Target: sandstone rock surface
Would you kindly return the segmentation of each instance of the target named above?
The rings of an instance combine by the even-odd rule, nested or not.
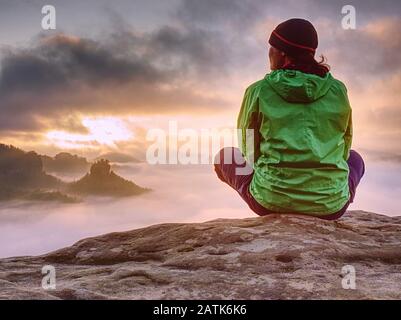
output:
[[[362,211],[348,211],[344,217],[337,221],[326,221],[310,217],[291,215],[279,215],[242,219],[219,219],[203,223],[186,224],[182,223],[156,225],[126,232],[108,234],[82,240],[69,247],[37,257],[14,257],[0,260],[0,299],[7,299],[388,299],[401,299],[401,217],[390,217]],[[53,265],[56,270],[56,290],[44,290],[41,286],[42,277],[41,270],[44,265]],[[350,264],[356,272],[356,289],[344,289],[342,268]]]

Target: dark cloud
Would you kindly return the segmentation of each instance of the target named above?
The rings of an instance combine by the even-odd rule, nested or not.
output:
[[[31,92],[42,93],[63,86],[64,90],[81,82],[95,87],[104,83],[118,84],[129,81],[158,82],[163,81],[163,77],[168,76],[165,72],[158,70],[142,57],[133,55],[122,58],[118,57],[118,48],[105,48],[100,43],[93,40],[71,37],[61,34],[47,38],[43,38],[38,41],[38,45],[29,49],[11,52],[3,58],[1,65],[2,69],[0,88],[0,94],[12,94],[18,92]]]
[[[27,129],[39,126],[38,117],[45,117],[67,111],[76,112],[108,112],[108,106],[115,106],[114,112],[125,111],[130,108],[132,112],[149,112],[151,105],[154,112],[174,111],[184,106],[189,110],[196,111],[200,106],[210,107],[214,104],[223,103],[222,99],[214,99],[200,96],[191,91],[190,83],[213,82],[207,78],[222,72],[228,59],[218,48],[218,36],[199,30],[184,31],[171,27],[164,27],[157,31],[140,35],[126,31],[113,34],[101,41],[74,37],[62,34],[39,38],[34,46],[24,49],[10,50],[4,53],[1,63],[0,93],[1,101],[0,109],[2,113],[0,128],[4,130],[14,127]]]

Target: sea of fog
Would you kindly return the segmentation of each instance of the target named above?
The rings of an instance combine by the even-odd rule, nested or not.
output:
[[[10,202],[0,203],[0,257],[4,257],[41,254],[70,245],[83,238],[118,231],[123,231],[165,222],[200,222],[220,218],[239,218],[256,216],[247,207],[236,193],[217,179],[210,165],[189,166],[153,166],[146,164],[137,164],[129,167],[123,167],[117,170],[118,173],[144,187],[152,188],[152,192],[139,196],[117,200],[108,198],[88,198],[82,203],[72,204],[30,203]],[[351,210],[359,209],[389,215],[400,215],[400,193],[401,164],[389,163],[368,163],[367,171],[358,189],[354,203],[350,205]]]

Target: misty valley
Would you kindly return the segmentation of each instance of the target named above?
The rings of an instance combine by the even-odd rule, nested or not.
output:
[[[99,153],[89,160],[81,156],[63,152],[51,157],[32,152],[26,152],[17,148],[0,144],[0,243],[9,244],[0,246],[0,257],[40,254],[71,245],[81,239],[106,233],[130,230],[160,223],[197,222],[212,220],[216,218],[241,218],[254,216],[240,197],[233,196],[231,189],[219,183],[211,165],[151,165],[142,160],[140,153],[135,158],[130,155],[114,151]],[[365,184],[361,187],[358,200],[350,206],[350,210],[358,208],[362,202],[367,210],[392,213],[397,212],[397,202],[399,174],[394,175],[394,168],[386,163],[371,164],[371,171],[367,173]],[[371,196],[371,189],[383,189],[380,201]]]
[[[93,163],[89,163],[85,158],[67,153],[59,153],[54,158],[44,155],[40,155],[32,151],[26,152],[15,147],[7,145],[0,144],[0,201],[15,200],[40,201],[54,201],[64,203],[72,203],[82,201],[85,196],[129,197],[142,194],[151,190],[139,186],[133,182],[125,179],[118,175],[113,170],[109,160],[105,158],[96,159]],[[63,175],[67,173],[83,174],[80,179],[70,182],[66,182],[58,177],[57,174]],[[110,154],[110,159],[115,159],[116,155]]]

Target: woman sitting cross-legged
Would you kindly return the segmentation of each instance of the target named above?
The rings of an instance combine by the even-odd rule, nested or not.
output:
[[[219,178],[236,190],[252,210],[259,215],[266,215],[272,213],[296,213],[316,216],[320,218],[332,220],[341,217],[355,197],[356,189],[365,171],[364,161],[356,151],[351,150],[352,134],[352,112],[348,99],[345,85],[330,74],[327,64],[316,61],[314,57],[318,44],[317,32],[311,23],[302,19],[290,19],[277,26],[270,36],[269,60],[272,72],[263,79],[253,84],[246,90],[238,120],[238,128],[241,132],[240,149],[232,148],[223,148],[215,158],[215,170]],[[249,132],[253,134],[254,139],[249,139]]]

